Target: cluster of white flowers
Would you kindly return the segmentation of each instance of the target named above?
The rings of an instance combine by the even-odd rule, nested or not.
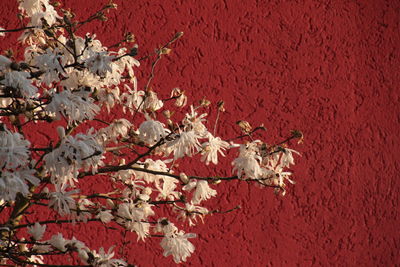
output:
[[[106,267],[129,266],[124,260],[114,259],[113,248],[93,250],[75,238],[67,239],[60,233],[52,235],[47,241],[46,224],[50,221],[43,221],[24,225],[30,238],[29,242],[18,243],[19,234],[14,234],[19,228],[9,228],[19,223],[20,218],[29,206],[25,201],[48,206],[55,211],[55,221],[61,218],[68,223],[95,221],[105,224],[112,223],[134,233],[142,241],[156,233],[162,233],[161,245],[165,256],[171,255],[176,263],[184,262],[196,249],[189,239],[197,236],[192,233],[185,233],[165,218],[159,219],[156,213],[158,205],[165,205],[175,212],[176,217],[192,226],[209,214],[217,213],[219,209],[210,210],[204,206],[207,200],[217,196],[216,184],[220,181],[233,179],[251,181],[266,186],[273,186],[277,192],[285,193],[285,182],[294,183],[288,170],[294,163],[294,154],[300,153],[287,147],[287,142],[269,146],[261,141],[252,139],[250,123],[242,121],[244,135],[230,140],[250,137],[251,141],[243,144],[233,144],[216,135],[218,116],[211,133],[208,128],[211,123],[203,111],[211,104],[204,98],[198,106],[192,103],[183,117],[174,116],[175,110],[167,110],[172,105],[175,109],[187,106],[188,100],[184,90],[175,87],[167,99],[151,88],[151,77],[143,90],[138,90],[134,69],[140,65],[136,58],[137,44],[130,49],[116,45],[115,52],[101,43],[93,33],[81,37],[76,34],[78,22],[71,22],[73,15],[65,9],[62,17],[49,0],[19,0],[19,7],[23,16],[30,19],[20,41],[25,44],[24,61],[18,62],[0,55],[0,112],[6,119],[0,118],[0,209],[18,206],[11,214],[6,226],[0,225],[0,231],[12,231],[14,235],[0,234],[0,247],[22,252],[16,256],[39,266],[45,262],[45,254],[76,253],[82,262],[91,266]],[[208,165],[220,163],[219,157],[238,148],[238,156],[232,161],[234,177],[196,176],[186,175],[180,164],[189,156]],[[55,130],[51,123],[57,119],[59,140],[39,146],[28,141],[24,129],[31,123],[40,123],[50,130]],[[79,179],[90,179],[94,174],[98,180],[104,177],[112,184],[110,191],[88,195],[80,186]],[[169,46],[183,35],[179,32],[167,45],[156,51],[158,60],[170,51]],[[11,259],[0,260],[0,264],[17,263]],[[97,12],[91,19],[104,16],[104,12]],[[122,110],[125,118],[118,118],[118,111]],[[124,39],[124,43],[133,42],[132,37]],[[112,8],[116,5],[111,2],[104,9]],[[103,110],[108,112],[108,117],[101,116]],[[103,128],[94,129],[100,122]],[[7,240],[11,236],[17,240]]]
[[[62,19],[57,13],[53,6],[50,4],[48,0],[22,0],[19,5],[19,7],[22,11],[24,13],[31,19],[29,26],[42,26],[44,19],[48,25],[53,25],[56,21],[56,19]]]
[[[110,248],[106,254],[104,248],[100,248],[98,252],[94,250],[90,250],[83,242],[78,240],[74,237],[71,239],[65,239],[61,233],[52,236],[51,239],[46,242],[58,251],[65,252],[68,250],[73,251],[77,251],[80,258],[85,264],[89,264],[96,267],[118,267],[129,266],[124,260],[118,259],[114,259],[113,247]],[[48,251],[52,248],[48,247],[47,249]]]
[[[7,87],[14,88],[12,89],[16,90],[12,95],[20,95],[25,98],[31,98],[35,96],[38,90],[35,86],[32,85],[31,80],[29,80],[30,74],[27,72],[13,71],[9,71],[4,74],[4,80],[0,81],[0,84],[2,84]]]
[[[4,125],[0,124],[3,129],[0,132],[0,200],[11,201],[15,200],[17,193],[20,193],[25,196],[29,193],[29,182],[33,185],[39,184],[40,180],[34,176],[35,171],[29,168],[28,166],[30,154],[28,150],[30,146],[30,142],[24,139],[22,135],[18,133],[14,133],[8,130]]]
[[[52,183],[61,185],[69,183],[72,187],[77,180],[80,168],[87,170],[91,169],[94,174],[98,167],[103,165],[102,159],[103,147],[97,142],[95,137],[92,133],[93,129],[89,130],[88,134],[79,133],[75,137],[69,136],[65,136],[64,128],[59,128],[61,140],[60,145],[51,152],[45,155],[44,160],[46,169],[51,175],[51,179]]]

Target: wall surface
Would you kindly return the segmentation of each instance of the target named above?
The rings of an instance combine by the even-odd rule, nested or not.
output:
[[[268,130],[256,137],[272,143],[283,139],[292,128],[304,131],[305,141],[303,145],[292,144],[301,154],[293,168],[296,185],[290,186],[285,197],[275,196],[271,190],[259,188],[251,184],[233,182],[218,186],[219,199],[207,202],[209,206],[227,209],[240,204],[243,209],[228,214],[211,216],[189,231],[198,233],[198,238],[193,241],[197,251],[183,266],[390,266],[400,263],[399,202],[399,130],[400,2],[377,0],[351,1],[289,1],[211,0],[207,1],[181,0],[172,1],[116,0],[118,11],[109,13],[109,22],[96,22],[82,29],[81,33],[96,32],[99,39],[106,45],[112,45],[128,30],[135,34],[142,56],[167,41],[178,30],[186,34],[175,46],[171,54],[159,63],[153,87],[166,97],[172,88],[179,87],[187,91],[192,101],[206,97],[215,102],[221,99],[225,100],[227,112],[222,115],[217,132],[226,139],[239,134],[234,122],[243,118],[256,126],[263,123]],[[138,266],[174,266],[172,259],[163,257],[158,238],[136,243],[136,235],[128,233],[125,240],[128,244],[122,254]],[[63,230],[68,237],[74,235],[87,241],[94,248],[111,246],[121,242],[122,235],[112,230],[104,230],[93,225],[85,226],[77,224]],[[63,6],[71,8],[79,18],[85,18],[99,8],[107,0],[64,0]],[[0,27],[15,28],[19,26],[16,16],[17,4],[12,0],[2,0],[0,10]],[[187,168],[195,174],[204,175],[211,173],[230,176],[231,168],[229,161],[235,154],[230,152],[223,166],[207,168],[195,161]],[[139,86],[143,87],[150,70],[150,62],[144,62],[138,71]],[[0,51],[15,45],[18,33],[8,35],[0,40]],[[89,183],[102,187],[102,176]],[[216,114],[212,110],[208,116],[214,121]]]

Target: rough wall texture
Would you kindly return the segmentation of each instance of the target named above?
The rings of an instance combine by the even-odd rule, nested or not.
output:
[[[97,22],[81,30],[95,32],[103,43],[111,45],[126,31],[132,31],[137,37],[141,52],[145,54],[166,41],[177,31],[185,31],[184,39],[178,42],[171,56],[161,61],[153,87],[167,95],[173,87],[177,86],[188,91],[192,100],[205,96],[214,101],[225,99],[227,110],[217,131],[224,137],[233,137],[237,132],[234,123],[237,119],[246,119],[254,125],[264,123],[269,130],[259,137],[271,142],[285,136],[288,130],[298,128],[305,133],[305,145],[295,147],[303,153],[294,169],[297,185],[290,187],[287,197],[275,197],[271,191],[250,185],[233,183],[220,186],[220,200],[209,204],[228,208],[241,203],[243,209],[234,213],[207,218],[205,225],[196,226],[192,231],[200,234],[194,242],[197,251],[184,266],[392,266],[400,262],[399,205],[399,128],[400,2],[372,0],[358,1],[279,1],[228,0],[222,1],[173,1],[117,0],[119,7],[117,12],[110,13],[108,23]],[[123,254],[140,266],[173,266],[172,260],[163,258],[158,239],[136,244],[136,237],[128,234],[129,247]],[[106,238],[104,230],[76,225],[81,236],[95,247],[102,246],[108,247],[121,241],[121,237],[110,230],[115,239]],[[98,9],[105,0],[64,0],[64,7],[71,7],[81,19]],[[0,10],[0,26],[11,29],[19,25],[15,15],[17,8],[13,0],[2,0]],[[193,170],[197,175],[206,173],[231,174],[229,160],[224,167],[206,169],[195,164]],[[0,40],[0,51],[16,43],[17,33]],[[148,76],[149,64],[145,63],[138,72],[139,78]]]

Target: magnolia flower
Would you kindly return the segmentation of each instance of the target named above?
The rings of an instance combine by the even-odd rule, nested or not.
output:
[[[300,153],[292,149],[286,148],[284,148],[283,151],[281,158],[281,163],[279,164],[283,167],[290,167],[290,165],[294,165],[295,164],[293,156],[293,153],[300,155]]]
[[[208,115],[206,113],[202,114],[199,117],[193,106],[191,106],[191,112],[186,114],[184,119],[183,122],[184,127],[185,125],[185,130],[192,130],[196,133],[195,134],[201,137],[204,137],[207,133],[207,129],[203,123],[203,122],[207,120],[203,119]]]
[[[70,69],[65,70],[67,71],[68,77],[60,82],[60,85],[71,91],[76,89],[79,88],[84,87],[93,88],[99,90],[104,86],[106,86],[105,82],[96,75],[86,69],[82,70]]]
[[[119,267],[128,266],[128,264],[124,261],[120,259],[112,259],[114,256],[113,247],[110,248],[106,254],[103,247],[100,247],[98,254],[96,251],[92,251],[92,254],[94,258],[94,263],[90,263],[95,267]]]
[[[29,156],[29,152],[28,148],[30,147],[30,142],[24,139],[22,135],[18,133],[14,133],[10,131],[4,126],[1,123],[0,128],[2,125],[4,129],[0,131],[0,169],[6,168],[9,169],[15,169],[21,166],[25,166],[28,164]]]
[[[104,88],[98,89],[96,93],[96,97],[98,101],[101,105],[105,105],[108,113],[110,113],[112,107],[116,106],[114,105],[121,102],[121,99],[119,87],[114,87],[116,88]]]
[[[49,26],[53,25],[56,21],[56,19],[61,19],[61,18],[57,13],[53,6],[49,4],[48,0],[22,0],[19,5],[19,9],[20,9],[24,12],[31,18],[31,22],[27,25],[30,26],[41,26],[42,24],[42,19],[44,19]]]
[[[71,213],[72,220],[75,222],[76,221],[81,221],[86,222],[89,220],[87,219],[91,219],[92,215],[88,207],[89,206],[94,206],[95,204],[89,200],[87,199],[79,199],[75,208]]]
[[[121,137],[127,137],[129,132],[129,129],[133,126],[128,120],[124,119],[119,119],[110,124],[109,126],[101,129],[97,132],[96,137],[97,140],[104,145],[108,143],[109,142],[115,142]]]
[[[28,72],[10,71],[12,72],[8,72],[4,75],[4,79],[0,81],[1,84],[11,87],[17,90],[20,95],[25,98],[31,98],[35,96],[38,90],[36,87],[31,84],[31,80],[29,80],[30,75]]]
[[[258,161],[253,157],[237,157],[232,163],[233,167],[234,165],[233,171],[234,173],[237,169],[237,176],[242,179],[243,174],[249,178],[254,179],[258,178],[262,175],[262,170],[260,166]]]
[[[135,80],[136,78],[133,69],[134,66],[138,67],[140,66],[140,62],[138,60],[131,56],[124,56],[123,55],[127,54],[127,49],[125,48],[121,48],[118,52],[118,56],[122,56],[124,57],[122,57],[117,61],[115,63],[119,68],[119,72],[122,73],[126,70],[131,80]]]
[[[27,229],[29,234],[32,235],[33,239],[37,240],[37,241],[42,239],[44,233],[46,229],[46,225],[40,225],[37,221],[33,226],[29,226]]]
[[[77,180],[78,170],[82,168],[87,171],[92,167],[92,173],[96,173],[97,167],[103,165],[102,158],[103,149],[94,137],[92,133],[94,129],[90,129],[86,135],[81,133],[78,134],[74,137],[70,136],[62,139],[60,145],[50,153],[49,153],[43,158],[45,162],[45,169],[51,173],[51,180],[53,184],[64,184],[69,183],[72,187]]]
[[[155,185],[159,192],[159,194],[156,199],[158,200],[163,199],[173,200],[179,198],[180,194],[179,192],[174,190],[177,188],[178,179],[177,181],[175,178],[164,176],[162,178],[158,180],[160,182],[155,184]]]
[[[124,103],[123,108],[123,112],[125,113],[126,112],[126,108],[128,108],[131,114],[133,114],[137,111],[142,112],[143,110],[144,97],[145,93],[144,91],[137,91],[137,86],[138,85],[134,84],[133,91],[128,85],[124,85],[126,90],[126,92],[121,95],[122,102]]]
[[[91,93],[83,90],[72,92],[68,90],[61,91],[63,92],[53,94],[51,102],[44,109],[50,112],[55,113],[56,119],[61,119],[61,115],[66,117],[70,125],[75,121],[80,122],[86,119],[92,120],[95,116],[101,109],[95,104],[93,99],[88,95]]]
[[[44,72],[41,81],[49,86],[53,82],[58,82],[60,79],[60,75],[67,76],[63,68],[60,63],[60,59],[63,57],[59,53],[58,49],[52,50],[49,48],[43,53],[35,53],[33,56],[33,64],[37,67]]]
[[[260,163],[262,159],[257,153],[258,152],[257,141],[244,145],[240,145],[239,157],[235,159],[232,163],[233,167],[233,172],[237,170],[237,176],[242,179],[243,174],[249,178],[254,179],[258,178],[262,176],[262,170],[260,166]]]
[[[202,151],[202,156],[201,161],[205,161],[206,165],[207,165],[211,162],[214,164],[218,164],[218,152],[223,156],[225,156],[223,152],[225,149],[229,147],[229,143],[228,143],[224,141],[219,137],[215,137],[210,133],[209,132],[207,136],[208,138],[208,142],[203,143],[202,146],[203,150]]]
[[[209,187],[208,182],[204,180],[196,180],[192,179],[188,184],[183,187],[183,190],[188,191],[190,191],[189,192],[195,188],[195,191],[193,195],[192,202],[194,204],[199,204],[201,201],[210,199],[210,198],[215,196],[217,195],[217,191]]]
[[[144,165],[145,170],[150,170],[160,172],[166,172],[166,173],[170,172],[168,167],[165,163],[169,163],[169,160],[161,161],[163,160],[154,160],[150,158],[149,158],[142,162],[137,162],[141,164],[139,165]],[[135,175],[137,179],[142,180],[143,180],[148,183],[152,183],[153,181],[156,185],[160,185],[159,180],[169,176],[166,176],[153,174],[146,172],[135,171]]]
[[[78,256],[85,262],[89,257],[88,253],[90,253],[90,250],[82,241],[78,240],[74,237],[72,239],[68,241],[68,247],[70,247],[74,250],[78,252]]]
[[[153,112],[158,110],[162,108],[164,104],[163,103],[162,101],[158,99],[156,92],[149,90],[146,95],[145,98],[143,105],[143,110]]]
[[[19,193],[25,196],[29,194],[29,187],[27,181],[34,185],[38,185],[40,181],[39,179],[35,177],[35,170],[31,169],[19,169],[12,172],[6,171],[7,170],[0,171],[0,199],[7,201],[11,201],[15,200],[17,194]]]
[[[56,185],[56,191],[54,192],[49,193],[49,207],[53,208],[55,210],[62,216],[63,216],[67,215],[71,213],[71,208],[75,208],[76,206],[75,201],[71,195],[76,194],[80,191],[77,189],[66,192],[65,189],[68,187],[65,185],[60,187]]]
[[[171,97],[172,97],[176,98],[175,105],[175,106],[180,107],[182,107],[186,105],[187,103],[187,95],[186,97],[185,92],[178,88],[174,88],[171,93]]]
[[[189,226],[194,226],[197,221],[197,217],[199,217],[203,222],[203,216],[209,213],[208,209],[200,206],[197,206],[192,203],[185,203],[185,207],[184,208],[177,206],[174,207],[174,211],[178,212],[178,219],[182,219],[184,221],[187,219],[189,223]]]
[[[140,239],[144,240],[149,234],[150,229],[150,225],[148,223],[144,223],[148,216],[154,215],[154,211],[150,208],[153,206],[145,202],[139,202],[135,204],[130,202],[128,203],[123,203],[118,206],[117,215],[117,222],[122,225],[128,230],[136,232],[138,236],[138,240]]]
[[[143,122],[140,126],[138,130],[139,132],[139,138],[145,143],[149,145],[153,145],[157,143],[158,141],[166,136],[168,132],[168,130],[164,128],[164,126],[161,122],[153,120],[148,116],[146,116],[147,120]]]
[[[173,150],[174,154],[174,159],[182,158],[186,155],[188,156],[192,156],[193,154],[201,149],[200,143],[197,139],[201,137],[194,132],[196,131],[189,131],[187,132],[182,132],[178,135],[177,135],[176,139],[168,143],[167,142],[167,147],[171,148]]]
[[[66,246],[69,242],[68,240],[64,239],[62,234],[60,233],[53,235],[49,241],[47,242],[51,245],[57,249],[63,252],[65,252],[67,250]]]
[[[5,36],[5,32],[0,32],[0,37],[4,37]],[[0,27],[0,31],[5,30],[4,28]]]
[[[113,60],[116,57],[112,56],[109,56],[107,52],[103,51],[104,52],[99,52],[95,54],[86,60],[85,65],[91,72],[96,74],[100,76],[105,76],[108,72],[112,72],[111,64]]]
[[[114,217],[111,213],[111,210],[101,210],[96,216],[96,218],[101,220],[103,223],[107,223],[111,222]]]
[[[164,251],[163,255],[166,257],[172,254],[175,263],[180,263],[183,261],[185,262],[187,258],[194,252],[195,248],[193,244],[187,239],[191,238],[195,238],[197,234],[191,233],[187,234],[183,231],[179,231],[173,224],[164,220],[168,225],[162,226],[161,230],[165,235],[160,244]]]

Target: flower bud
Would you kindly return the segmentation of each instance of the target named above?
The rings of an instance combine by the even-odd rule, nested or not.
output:
[[[242,120],[241,121],[237,121],[236,124],[240,127],[242,131],[246,133],[250,133],[252,129],[252,127],[249,123],[249,122]]]
[[[222,101],[218,101],[217,106],[219,111],[221,112],[225,112],[224,103],[224,101],[220,100]]]
[[[114,202],[110,199],[107,199],[106,202],[107,206],[108,206],[112,209],[116,207]]]
[[[186,184],[190,181],[189,180],[188,176],[184,173],[180,173],[179,177],[180,175],[180,180],[185,184]]]
[[[184,34],[184,32],[177,32],[174,37],[176,39],[181,38]]]
[[[57,128],[57,132],[60,139],[61,141],[64,137],[65,139],[65,130],[62,126],[58,126]]]

